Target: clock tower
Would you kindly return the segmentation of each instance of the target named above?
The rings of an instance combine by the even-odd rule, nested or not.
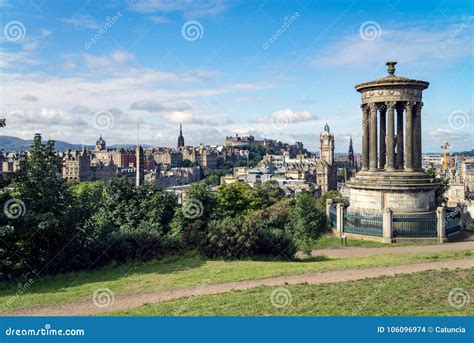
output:
[[[327,123],[326,124],[322,133],[321,132],[320,139],[320,159],[327,162],[331,167],[334,163],[334,135],[330,133],[330,129]]]

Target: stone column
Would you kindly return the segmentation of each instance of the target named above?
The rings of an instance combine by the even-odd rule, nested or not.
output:
[[[386,208],[383,213],[383,218],[382,216],[383,222],[383,242],[386,243],[392,243],[393,220],[393,213],[391,209],[390,208]]]
[[[416,170],[422,170],[422,143],[421,120],[421,109],[424,103],[420,102],[416,104],[414,119],[414,146],[413,150],[414,166]]]
[[[386,160],[386,111],[387,109],[385,104],[383,104],[383,105],[379,107],[379,119],[380,117],[379,126],[379,169],[383,169],[385,168]]]
[[[387,150],[385,169],[388,171],[394,171],[395,161],[394,162],[395,154],[394,156],[395,144],[394,119],[394,109],[397,102],[388,102],[386,103],[388,115],[388,126],[386,140],[386,152]]]
[[[326,199],[326,215],[329,223],[330,215],[330,210],[333,203],[333,200],[331,199]]]
[[[342,203],[337,203],[336,207],[337,221],[336,228],[338,232],[339,232],[341,236],[344,230],[343,228],[344,226],[344,207]]]
[[[413,171],[413,102],[409,101],[406,104],[405,128],[405,171]]]
[[[446,224],[445,218],[446,214],[446,208],[441,206],[442,207],[438,207],[436,212],[437,216],[437,233],[438,239],[440,243],[443,243],[447,241],[446,236],[445,224]]]
[[[362,113],[362,167],[361,171],[367,171],[369,168],[369,128],[368,107],[365,105],[361,105]]]
[[[370,144],[370,152],[369,171],[376,171],[378,166],[377,149],[377,107],[375,103],[371,103],[369,106],[370,110],[370,138],[369,142]]]
[[[398,108],[397,106],[397,135],[396,137],[397,139],[396,143],[397,147],[396,164],[396,169],[401,169],[403,168],[404,160],[404,147],[403,149],[404,144],[403,133],[404,133],[403,126],[403,108],[400,104]]]

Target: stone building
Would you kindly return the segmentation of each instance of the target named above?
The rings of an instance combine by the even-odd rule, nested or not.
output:
[[[153,150],[153,156],[156,163],[168,167],[175,168],[181,166],[183,161],[183,156],[182,152],[171,148],[158,148]]]
[[[316,182],[321,188],[323,194],[330,190],[334,190],[337,189],[337,166],[335,162],[334,155],[335,142],[334,141],[334,135],[330,131],[328,124],[326,124],[323,131],[320,136],[320,157],[316,164]]]
[[[85,147],[80,151],[73,151],[69,150],[64,154],[63,159],[63,164],[62,175],[65,180],[82,182],[85,181],[90,181],[92,176],[91,169],[91,162],[90,155]]]

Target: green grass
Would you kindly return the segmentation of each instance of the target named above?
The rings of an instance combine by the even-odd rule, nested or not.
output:
[[[286,316],[295,315],[304,316],[308,315],[315,316],[337,315],[350,316],[386,316],[470,316],[474,315],[474,307],[472,303],[474,284],[474,268],[469,269],[452,271],[430,271],[411,274],[320,285],[307,285],[307,284],[284,286],[287,293],[279,292],[283,295],[278,304],[289,304],[281,308],[273,306],[271,300],[272,291],[277,292],[277,287],[260,287],[244,291],[236,291],[222,294],[187,298],[151,305],[145,305],[138,308],[120,312],[108,313],[104,315],[128,315],[141,316],[160,315],[203,316],[216,315],[249,316],[257,315]],[[448,299],[449,293],[455,288],[460,288],[470,293],[471,303],[458,309],[450,305]],[[291,298],[291,302],[286,301]]]
[[[346,246],[349,247],[379,248],[380,247],[389,248],[393,248],[402,246],[423,245],[435,245],[440,243],[425,241],[416,241],[398,242],[392,245],[375,241],[365,240],[346,238]],[[341,239],[331,234],[323,236],[316,241],[312,249],[336,248],[341,247]]]
[[[317,240],[313,248],[316,249],[332,248],[341,247],[341,242],[340,238],[332,235],[325,235]],[[382,243],[374,241],[364,240],[351,239],[347,238],[346,240],[347,244],[346,246],[351,247],[365,247],[369,248],[378,247],[389,247],[389,245]]]
[[[74,273],[34,280],[32,286],[20,296],[16,296],[18,287],[14,285],[9,289],[0,290],[0,310],[29,307],[61,304],[81,299],[91,299],[95,290],[99,288],[109,288],[116,294],[162,291],[197,286],[207,283],[219,283],[278,276],[337,270],[408,264],[440,260],[472,258],[473,254],[469,251],[455,251],[457,252],[430,253],[394,254],[343,259],[312,258],[300,261],[245,260],[241,261],[208,260],[196,255],[190,255],[146,262],[104,268],[78,273]]]

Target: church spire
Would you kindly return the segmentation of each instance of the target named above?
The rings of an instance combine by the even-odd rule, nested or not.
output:
[[[181,147],[183,147],[185,145],[184,141],[184,137],[182,133],[182,124],[180,124],[180,127],[178,139],[178,148]]]

